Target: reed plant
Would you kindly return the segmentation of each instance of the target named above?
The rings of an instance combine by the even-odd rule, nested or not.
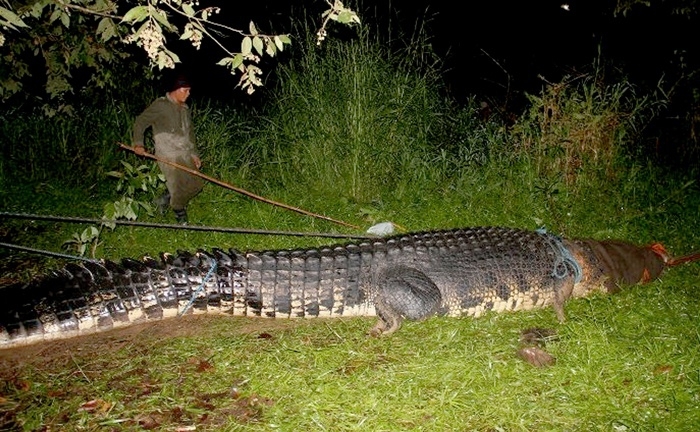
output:
[[[436,180],[435,166],[428,164],[434,153],[432,138],[443,126],[448,109],[440,91],[439,71],[431,62],[421,63],[418,58],[429,57],[429,53],[419,53],[413,58],[407,58],[388,49],[363,31],[358,38],[343,42],[328,40],[321,47],[306,43],[300,56],[280,69],[279,86],[275,90],[268,113],[269,123],[259,144],[266,168],[261,175],[272,178],[283,188],[301,188],[320,194],[330,195],[365,203],[382,196],[382,191],[391,190],[399,196],[414,185]]]
[[[103,178],[104,174],[118,165],[121,158],[116,142],[127,140],[133,116],[134,107],[126,101],[115,101],[106,104],[92,105],[86,104],[76,108],[73,115],[58,115],[48,118],[41,110],[18,107],[8,109],[1,114],[0,127],[0,139],[2,143],[2,161],[0,175],[4,178],[17,178],[33,182],[42,182],[59,179],[77,186]]]
[[[530,105],[525,115],[521,116],[514,128],[513,135],[516,153],[531,158],[539,176],[550,178],[557,177],[568,185],[574,185],[582,175],[588,176],[595,175],[600,177],[583,179],[582,181],[613,180],[617,177],[619,167],[640,155],[636,143],[643,129],[665,104],[664,99],[652,95],[638,94],[636,87],[624,78],[612,83],[602,80],[603,73],[598,72],[566,78],[559,83],[548,83],[540,95],[529,95]]]

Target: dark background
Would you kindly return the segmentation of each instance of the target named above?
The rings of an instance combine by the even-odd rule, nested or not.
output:
[[[596,60],[642,86],[653,88],[662,77],[669,84],[682,73],[681,62],[686,64],[686,72],[698,68],[697,46],[700,41],[700,29],[696,17],[673,14],[667,3],[656,2],[650,7],[637,5],[624,16],[614,14],[615,1],[584,0],[568,2],[569,12],[561,7],[564,2],[551,0],[482,2],[418,1],[363,0],[357,11],[370,31],[391,30],[392,37],[412,32],[417,23],[425,23],[435,51],[444,61],[444,75],[449,92],[457,98],[473,95],[502,96],[509,85],[511,92],[540,92],[545,80],[556,83],[564,77],[592,71]],[[326,2],[319,0],[266,0],[245,9],[242,4],[222,1],[208,3],[221,5],[222,13],[215,18],[229,25],[246,29],[250,20],[254,20],[261,31],[292,32],[290,17],[308,16],[317,27]],[[197,53],[188,48],[181,54],[186,68],[204,87],[215,84],[211,95],[222,96],[222,81],[211,78],[227,77],[225,70],[212,64],[224,54],[209,43]],[[331,35],[348,38],[348,32],[337,24],[331,24]],[[233,36],[226,42],[236,49],[240,41]],[[225,87],[236,84],[234,80],[226,83]]]
[[[672,8],[680,2],[654,1],[651,6],[636,5],[624,14],[615,14],[616,1],[589,0],[555,1],[551,0],[482,2],[363,0],[360,5],[345,2],[360,14],[364,26],[370,33],[398,46],[404,45],[417,26],[424,25],[435,54],[442,59],[442,73],[445,83],[445,95],[462,104],[473,98],[479,103],[487,103],[491,111],[506,120],[516,118],[527,106],[526,94],[540,94],[546,84],[575,79],[585,74],[594,75],[607,85],[623,82],[633,83],[637,96],[666,94],[667,106],[645,129],[639,144],[647,147],[671,165],[682,164],[689,154],[696,161],[700,152],[693,131],[699,117],[700,83],[698,47],[700,28],[696,14],[674,14]],[[183,61],[182,70],[190,76],[195,87],[192,98],[208,97],[249,105],[260,105],[274,91],[275,65],[294,54],[294,46],[275,61],[265,60],[266,87],[251,97],[234,88],[239,79],[215,63],[225,54],[208,41],[199,52],[186,45],[177,50]],[[327,7],[323,0],[268,0],[248,5],[213,0],[207,4],[219,4],[223,10],[215,19],[230,26],[247,30],[249,21],[253,19],[261,32],[280,33],[295,32],[292,23],[307,18],[312,29],[320,27],[321,14]],[[348,40],[356,36],[356,31],[334,23],[329,26],[329,37]],[[223,42],[237,51],[241,38],[233,35]],[[305,42],[295,38],[296,47]]]

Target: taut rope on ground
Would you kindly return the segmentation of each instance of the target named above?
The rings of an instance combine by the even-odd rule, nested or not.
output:
[[[91,218],[60,216],[17,213],[5,212],[0,212],[0,218],[9,218],[31,220],[38,220],[73,223],[88,223],[92,224],[113,223],[117,225],[135,226],[140,227],[198,231],[217,232],[241,234],[268,235],[286,236],[307,237],[318,237],[348,239],[374,239],[378,236],[365,235],[358,235],[331,233],[309,232],[301,232],[274,230],[267,230],[240,228],[206,226],[152,223],[122,220],[115,220]]]

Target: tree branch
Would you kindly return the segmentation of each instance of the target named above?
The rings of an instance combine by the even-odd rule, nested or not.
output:
[[[108,18],[117,19],[122,19],[123,17],[118,15],[110,14],[111,13],[91,9],[84,7],[72,4],[67,4],[60,0],[53,0],[55,4],[59,5],[67,9],[71,9],[75,10],[84,14],[94,15]]]

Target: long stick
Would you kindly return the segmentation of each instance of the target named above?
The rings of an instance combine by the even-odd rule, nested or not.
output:
[[[355,225],[318,214],[314,213],[282,203],[267,199],[261,196],[252,193],[204,174],[199,171],[190,168],[164,159],[149,153],[145,153],[141,155],[147,157],[174,167],[199,177],[223,187],[247,196],[256,200],[303,214],[309,216],[329,221],[358,230],[363,230]],[[122,143],[118,143],[119,146],[135,153],[134,148],[126,145]]]
[[[220,232],[225,233],[263,235],[290,236],[305,237],[319,237],[345,239],[374,239],[378,236],[311,232],[302,232],[271,230],[265,230],[241,228],[218,227],[195,225],[163,224],[123,220],[108,220],[104,219],[63,216],[30,214],[20,213],[0,212],[0,218],[8,218],[30,220],[37,220],[72,223],[82,223],[91,224],[112,223],[119,225],[152,228],[156,228],[193,231]]]

